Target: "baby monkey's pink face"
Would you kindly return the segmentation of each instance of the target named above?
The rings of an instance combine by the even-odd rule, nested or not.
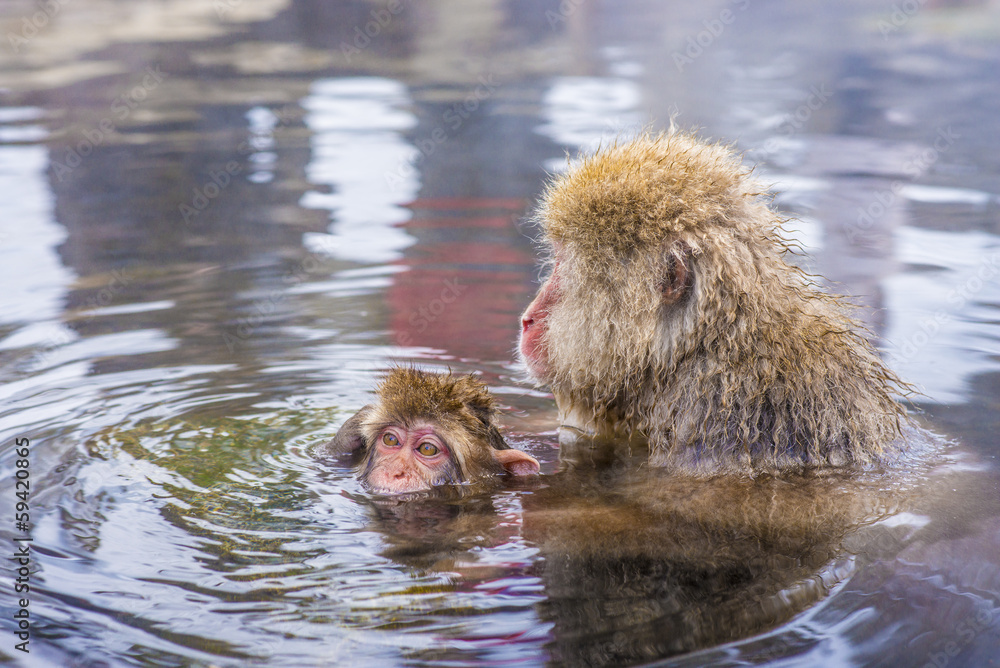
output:
[[[350,454],[357,468],[358,479],[373,492],[382,495],[403,495],[426,491],[441,485],[455,485],[474,482],[506,473],[521,476],[538,474],[539,463],[528,454],[508,447],[499,430],[495,404],[485,385],[472,376],[456,377],[397,367],[379,387],[377,401],[363,408],[344,423],[336,435],[323,449],[329,454]]]
[[[520,450],[510,449],[495,449],[486,442],[450,437],[447,429],[437,427],[431,422],[419,422],[412,425],[389,425],[379,429],[359,470],[359,478],[374,493],[382,495],[398,495],[426,491],[438,486],[473,482],[506,473],[514,475],[532,475],[538,473],[539,465],[535,459]],[[465,456],[458,456],[461,450]]]
[[[398,426],[390,426],[383,429],[377,437],[373,447],[374,456],[371,466],[367,469],[365,480],[373,492],[381,494],[400,494],[426,490],[436,485],[451,483],[461,480],[459,468],[444,440],[426,423],[410,429]]]

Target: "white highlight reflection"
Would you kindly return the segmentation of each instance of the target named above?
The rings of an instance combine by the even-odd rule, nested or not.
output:
[[[1000,371],[1000,336],[995,325],[1000,309],[1000,237],[979,231],[949,232],[904,226],[895,231],[895,247],[898,260],[918,268],[888,276],[882,283],[889,319],[886,337],[889,364],[905,379],[916,384],[931,400],[941,403],[961,403],[967,399],[969,379],[978,374]]]
[[[303,207],[329,210],[332,223],[327,234],[304,234],[304,244],[309,251],[353,262],[385,263],[400,259],[402,250],[415,243],[415,239],[396,225],[410,219],[411,212],[402,206],[416,198],[419,188],[417,169],[399,170],[400,164],[407,165],[417,157],[419,151],[401,135],[418,123],[409,108],[412,103],[405,86],[393,80],[373,77],[319,80],[313,84],[311,94],[301,102],[307,112],[305,123],[312,131],[312,159],[305,169],[309,182],[324,188],[307,192],[299,202]],[[392,184],[387,181],[387,174],[392,174]]]

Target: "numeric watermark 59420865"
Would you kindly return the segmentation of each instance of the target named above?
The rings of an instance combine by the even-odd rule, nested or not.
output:
[[[14,563],[14,592],[18,595],[17,606],[12,615],[17,627],[14,633],[18,642],[14,644],[15,649],[29,654],[30,632],[30,586],[31,560],[30,545],[32,540],[30,536],[30,440],[25,437],[15,438],[14,496],[14,545],[13,554],[10,558]]]

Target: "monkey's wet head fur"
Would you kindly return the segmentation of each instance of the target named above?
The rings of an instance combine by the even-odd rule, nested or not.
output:
[[[382,410],[375,421],[366,420],[363,428],[371,443],[379,431],[389,424],[411,425],[423,421],[438,425],[442,433],[468,442],[463,447],[451,442],[452,452],[458,457],[461,471],[469,471],[472,464],[494,469],[498,466],[485,457],[475,463],[466,461],[466,454],[479,452],[473,444],[476,440],[488,442],[493,449],[509,449],[501,433],[496,404],[486,385],[471,375],[457,376],[431,373],[404,367],[392,368],[376,389],[382,400]]]

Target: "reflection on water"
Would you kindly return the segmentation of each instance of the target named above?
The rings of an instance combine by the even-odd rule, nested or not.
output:
[[[301,103],[308,113],[304,121],[311,131],[312,160],[306,167],[306,177],[310,183],[325,189],[308,191],[300,202],[302,207],[329,210],[336,229],[331,235],[309,234],[304,239],[307,250],[326,253],[344,260],[372,264],[384,264],[401,257],[401,251],[415,241],[398,226],[410,218],[410,212],[401,205],[413,201],[419,191],[416,170],[409,165],[417,156],[416,149],[400,135],[416,125],[416,118],[405,110],[410,102],[405,86],[395,81],[371,77],[334,79],[315,83],[311,95]],[[387,184],[390,196],[386,197]]]
[[[996,434],[1000,412],[1000,141],[996,117],[999,15],[989,2],[925,3],[910,15],[852,0],[818,6],[791,3],[576,2],[395,3],[250,0],[216,3],[79,0],[69,3],[6,2],[0,9],[5,55],[0,61],[0,476],[14,481],[14,438],[31,438],[31,655],[14,649],[14,620],[5,612],[0,658],[27,665],[170,665],[487,664],[619,665],[664,660],[670,665],[992,665],[1000,639],[1000,517]],[[646,125],[662,130],[671,121],[738,144],[777,190],[807,256],[799,261],[853,296],[889,363],[924,392],[916,401],[929,428],[957,442],[944,459],[886,478],[690,482],[663,477],[597,450],[558,451],[551,397],[526,385],[511,359],[519,312],[532,296],[539,270],[527,216],[548,172],[560,171],[571,154]],[[462,498],[388,505],[368,497],[345,469],[309,453],[367,400],[378,371],[398,361],[483,375],[502,403],[511,442],[542,461],[543,477]],[[13,492],[0,496],[3,540],[18,536]],[[0,596],[6,612],[18,603],[7,585]],[[18,575],[9,560],[0,569],[9,583]]]

